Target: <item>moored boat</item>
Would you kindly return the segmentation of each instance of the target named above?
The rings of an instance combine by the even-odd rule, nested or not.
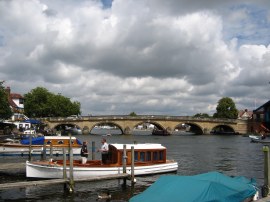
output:
[[[143,192],[139,194],[132,197],[129,201],[132,202],[139,202],[143,201],[152,202],[158,202],[193,201],[205,202],[208,201],[218,201],[241,202],[239,201],[245,202],[257,200],[259,194],[257,185],[255,179],[249,179],[243,176],[231,177],[218,172],[210,172],[192,176],[184,176],[170,175],[162,176],[153,184]]]
[[[30,153],[33,155],[41,155],[41,151],[42,153],[45,145],[46,149],[46,155],[50,154],[50,150],[52,146],[52,151],[54,155],[59,155],[63,154],[63,149],[61,148],[67,148],[69,147],[69,143],[70,137],[68,136],[43,136],[41,137],[34,137],[32,138],[31,147],[32,152]],[[30,144],[30,140],[28,137],[27,139],[11,141],[7,142],[0,143],[0,155],[4,156],[19,155],[21,156],[30,154],[29,153]],[[72,148],[74,156],[75,155],[79,155],[82,143],[76,138],[75,137],[71,137]]]
[[[126,144],[126,154],[127,158],[126,163],[126,169],[127,173],[131,174],[131,147],[134,146],[134,175],[147,175],[161,173],[172,172],[176,172],[178,168],[178,163],[173,160],[168,160],[166,156],[166,148],[160,144]],[[103,164],[101,160],[89,160],[84,164],[79,160],[73,160],[73,174],[74,178],[78,178],[94,176],[98,176],[116,174],[123,173],[123,144],[110,144],[108,154]],[[56,161],[44,161],[26,162],[26,176],[34,178],[63,178],[63,160],[58,160]],[[69,176],[69,161],[67,161],[67,176]]]
[[[167,130],[163,129],[160,129],[154,128],[152,132],[152,135],[161,136],[168,136],[172,134]]]

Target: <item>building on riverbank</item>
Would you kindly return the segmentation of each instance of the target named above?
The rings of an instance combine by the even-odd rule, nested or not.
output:
[[[258,109],[253,110],[253,115],[249,122],[249,131],[251,131],[253,133],[259,133],[263,132],[268,133],[269,136],[270,134],[270,99],[269,101],[257,108]]]

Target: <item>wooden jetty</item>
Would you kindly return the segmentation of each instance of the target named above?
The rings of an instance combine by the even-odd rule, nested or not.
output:
[[[0,190],[9,189],[26,187],[35,186],[44,186],[56,184],[67,184],[69,183],[69,179],[53,179],[51,180],[44,180],[28,181],[22,182],[8,183],[0,184]],[[126,173],[121,173],[123,174],[109,175],[99,176],[83,178],[74,178],[74,182],[86,182],[97,181],[106,180],[121,179],[125,179],[130,177],[130,175]]]
[[[24,162],[22,163],[1,163],[0,168],[0,172],[10,171],[19,170],[23,170],[23,169],[25,170],[26,163]]]

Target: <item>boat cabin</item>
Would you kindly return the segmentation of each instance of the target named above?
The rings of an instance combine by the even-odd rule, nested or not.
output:
[[[42,145],[46,144],[47,146],[60,147],[69,147],[69,142],[70,138],[67,136],[44,136],[40,137],[37,137],[32,139],[32,145]],[[76,138],[75,137],[71,137],[72,148],[73,147],[81,147],[82,143]],[[30,144],[30,140],[29,139],[25,139],[21,141],[21,144],[28,145]]]
[[[131,156],[131,148],[133,145],[134,149],[134,160],[135,164],[151,164],[166,163],[166,148],[160,144],[126,144],[127,164],[127,165],[131,165],[131,161],[132,157]],[[108,153],[107,157],[105,161],[105,164],[115,164],[122,165],[123,161],[123,145],[125,144],[110,144]]]

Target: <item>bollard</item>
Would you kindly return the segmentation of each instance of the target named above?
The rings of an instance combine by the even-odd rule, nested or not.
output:
[[[269,161],[269,146],[263,146],[264,160],[264,185],[262,187],[262,197],[266,197],[269,193],[270,176],[269,173],[270,173],[269,170],[270,172],[269,168],[270,170]]]
[[[95,160],[95,141],[92,141],[92,160]]]

